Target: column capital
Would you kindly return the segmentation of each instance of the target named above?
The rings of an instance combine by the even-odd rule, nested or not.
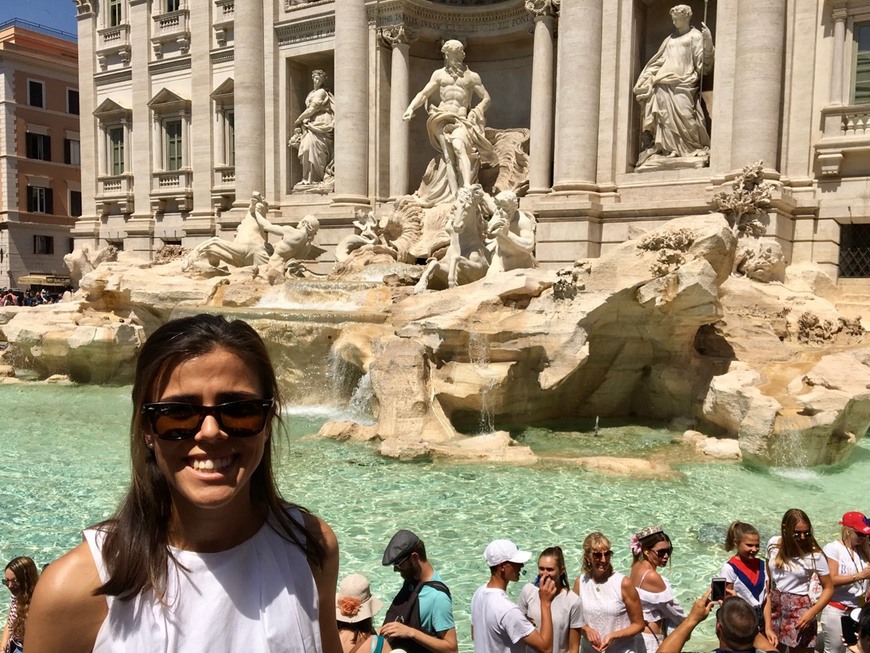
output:
[[[94,12],[94,4],[93,0],[74,0],[76,7],[78,17],[83,17],[92,16]]]
[[[536,18],[555,17],[558,13],[560,8],[561,0],[525,0],[525,7],[527,11],[533,14]]]
[[[838,22],[845,22],[848,17],[848,10],[846,6],[840,4],[836,4],[832,6],[831,14],[833,19]]]
[[[396,47],[402,45],[409,45],[419,38],[419,33],[416,29],[409,27],[404,24],[399,24],[381,28],[378,33],[384,43],[392,47]]]

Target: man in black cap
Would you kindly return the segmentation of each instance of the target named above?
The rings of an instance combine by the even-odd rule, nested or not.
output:
[[[404,580],[403,586],[388,609],[380,634],[387,637],[393,649],[401,648],[410,653],[459,653],[452,609],[452,600],[448,589],[427,558],[424,544],[412,531],[400,530],[390,540],[383,555],[382,564],[393,568]]]

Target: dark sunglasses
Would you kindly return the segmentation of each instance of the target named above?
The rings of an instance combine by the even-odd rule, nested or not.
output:
[[[812,535],[812,531],[810,530],[805,530],[801,531],[795,530],[793,535],[797,538],[808,538]]]
[[[193,437],[199,432],[206,416],[213,416],[223,432],[232,437],[251,437],[261,432],[264,428],[274,403],[274,399],[255,399],[229,402],[213,406],[204,406],[175,402],[159,402],[142,405],[141,413],[148,421],[153,435],[165,440],[181,440]]]
[[[15,583],[16,581],[3,578],[2,581],[3,585],[4,585],[8,587]]]
[[[591,551],[591,555],[593,559],[598,559],[603,560],[612,558],[612,550],[608,550],[606,551]]]
[[[653,553],[660,558],[671,555],[673,551],[673,547],[668,548],[660,549],[651,549],[652,553]]]

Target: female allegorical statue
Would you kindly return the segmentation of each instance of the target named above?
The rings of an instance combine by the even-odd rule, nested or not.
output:
[[[710,30],[702,23],[701,31],[690,26],[692,11],[688,5],[680,4],[669,10],[676,30],[665,39],[659,49],[643,69],[633,89],[636,98],[642,108],[642,148],[636,167],[641,166],[652,157],[707,157],[710,141],[700,104],[700,78],[712,70],[714,51]]]
[[[298,156],[302,166],[302,179],[297,188],[316,186],[329,182],[333,175],[334,157],[334,96],[322,86],[326,83],[326,72],[318,69],[312,72],[313,89],[306,97],[306,108],[295,121],[294,133],[290,140],[290,146],[298,150]]]

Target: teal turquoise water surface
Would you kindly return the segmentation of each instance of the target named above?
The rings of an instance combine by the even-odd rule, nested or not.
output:
[[[381,458],[370,445],[335,442],[312,437],[324,420],[335,416],[337,408],[305,411],[290,411],[291,432],[278,453],[278,476],[283,495],[321,515],[335,529],[341,545],[341,574],[363,572],[372,580],[374,592],[388,602],[400,584],[397,574],[379,564],[387,540],[400,528],[411,528],[425,540],[430,558],[452,590],[461,650],[470,652],[469,605],[473,590],[489,577],[481,552],[490,540],[503,536],[534,552],[558,543],[565,549],[571,578],[578,574],[582,539],[592,530],[602,530],[613,542],[615,568],[627,572],[629,561],[628,541],[632,532],[648,524],[661,523],[674,541],[675,553],[667,575],[685,606],[701,593],[728,556],[722,548],[726,526],[736,518],[756,524],[764,539],[777,531],[782,512],[793,506],[808,511],[822,544],[836,537],[839,517],[847,510],[870,512],[870,448],[865,440],[846,465],[820,469],[760,469],[738,464],[682,464],[677,477],[664,480],[617,478],[586,471],[565,459],[525,467],[447,462],[403,463]],[[127,436],[130,409],[129,388],[26,384],[0,386],[0,466],[0,561],[27,554],[43,565],[79,543],[81,529],[110,515],[125,488],[129,474]],[[518,436],[541,454],[667,454],[671,432],[651,427],[610,427],[603,427],[598,438],[587,432],[529,431]],[[712,649],[712,624],[708,622],[693,640],[692,650]],[[0,613],[6,612],[6,599],[1,600]],[[531,564],[526,581],[535,577]]]

